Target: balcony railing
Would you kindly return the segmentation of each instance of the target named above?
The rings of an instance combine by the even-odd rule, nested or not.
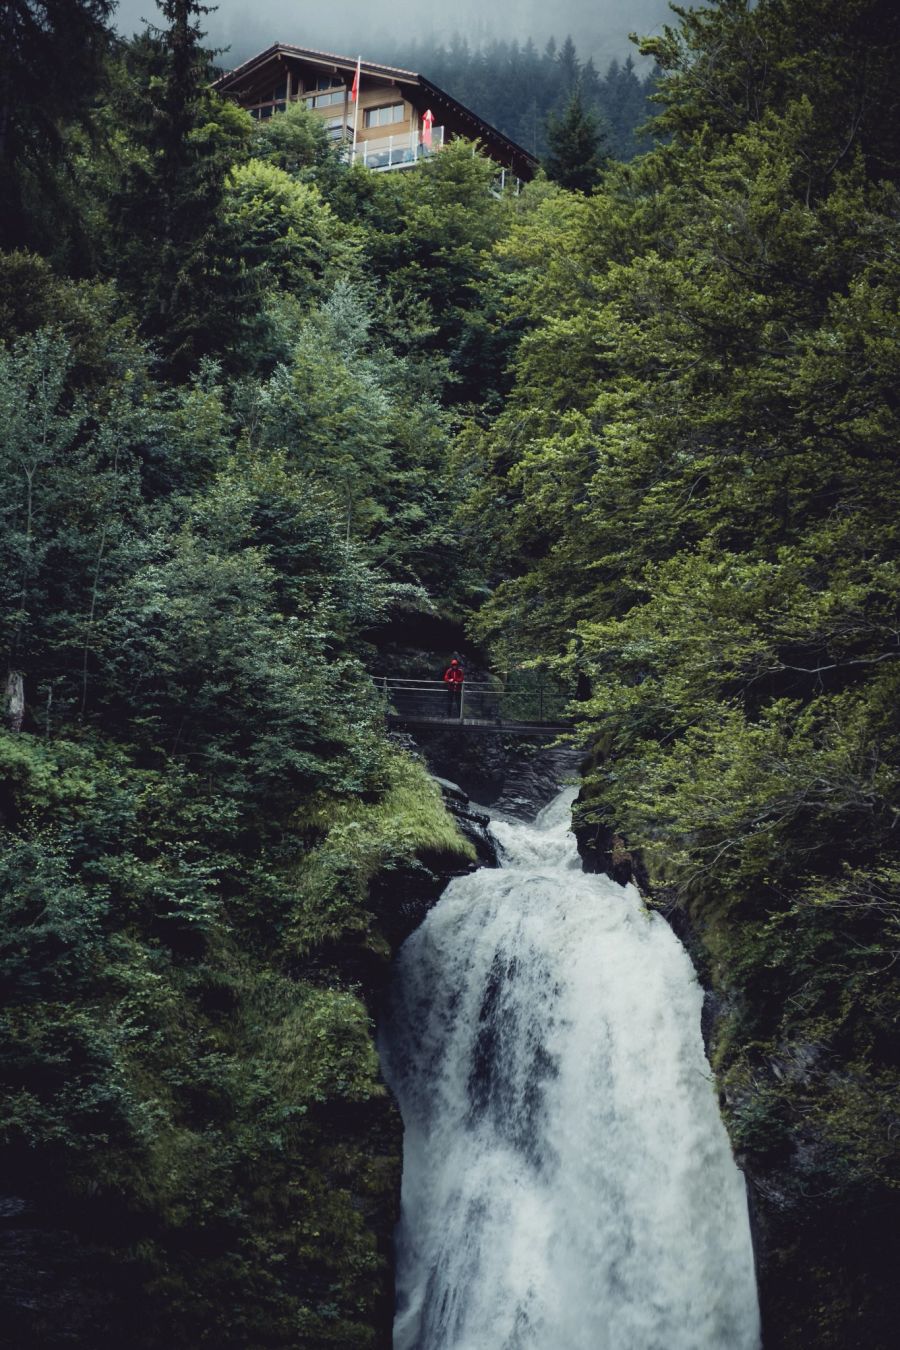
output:
[[[421,159],[426,158],[442,147],[444,143],[444,127],[433,127],[429,136],[420,130],[376,139],[359,140],[355,147],[347,147],[350,161],[363,164],[367,168],[380,170],[397,169],[413,165]]]
[[[410,166],[431,155],[442,147],[445,141],[445,127],[432,127],[430,135],[421,130],[391,135],[376,139],[358,140],[356,146],[352,146],[353,126],[349,123],[345,124],[337,118],[326,128],[331,142],[344,142],[344,154],[348,162],[358,162],[371,169],[380,170],[398,169]],[[284,99],[273,99],[252,106],[247,109],[255,120],[266,120],[276,113],[284,111],[287,105]],[[322,95],[312,95],[318,99]]]

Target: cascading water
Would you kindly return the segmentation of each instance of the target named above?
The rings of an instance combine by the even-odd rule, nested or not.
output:
[[[398,956],[390,1006],[381,1035],[385,1074],[399,1101],[405,1127],[402,1214],[397,1243],[398,1308],[394,1330],[394,1350],[758,1350],[759,1322],[745,1189],[720,1118],[700,1035],[701,993],[688,957],[664,920],[646,912],[635,889],[582,873],[568,824],[573,793],[567,791],[531,825],[494,823],[506,865],[455,880]]]

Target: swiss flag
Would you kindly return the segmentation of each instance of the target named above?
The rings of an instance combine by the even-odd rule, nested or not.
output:
[[[428,147],[432,146],[432,130],[434,122],[434,115],[429,108],[422,116],[422,144]]]
[[[351,101],[357,101],[359,93],[360,79],[361,58],[358,58],[358,60],[350,95]]]

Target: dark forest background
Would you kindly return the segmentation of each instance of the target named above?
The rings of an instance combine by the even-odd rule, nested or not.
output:
[[[648,145],[648,138],[638,136],[638,129],[647,123],[654,110],[650,100],[658,78],[653,66],[641,75],[632,57],[611,60],[603,71],[597,69],[592,58],[580,55],[570,36],[560,44],[552,38],[541,51],[530,41],[520,44],[498,40],[476,47],[459,35],[446,44],[415,41],[391,49],[384,59],[422,74],[541,159],[547,151],[547,121],[552,116],[561,116],[576,89],[586,111],[595,115],[608,155],[628,161]]]

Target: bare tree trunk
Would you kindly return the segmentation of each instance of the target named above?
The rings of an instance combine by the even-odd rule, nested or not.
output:
[[[15,733],[21,732],[24,720],[25,708],[24,677],[20,671],[8,671],[6,683],[6,715],[10,730]]]
[[[10,155],[9,140],[9,129],[11,118],[11,76],[14,47],[13,40],[14,20],[12,0],[5,0],[0,6],[0,166],[4,165]]]

